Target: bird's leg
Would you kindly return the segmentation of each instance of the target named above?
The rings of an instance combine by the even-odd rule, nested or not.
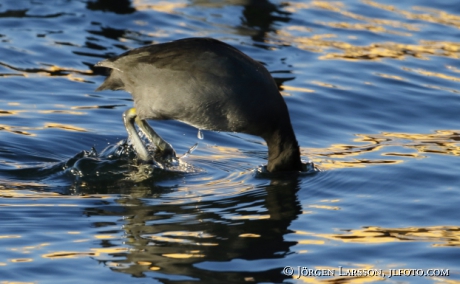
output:
[[[152,160],[149,156],[149,154],[147,150],[137,132],[134,125],[134,121],[135,121],[137,117],[136,110],[135,108],[133,108],[126,110],[123,114],[123,118],[126,129],[133,144],[133,146],[137,154],[140,159],[147,162]]]
[[[176,159],[176,155],[175,151],[172,146],[156,133],[150,125],[144,120],[140,119],[136,116],[136,122],[139,127],[151,142],[155,144],[157,147],[156,155],[155,156],[162,160],[167,161],[171,160]]]

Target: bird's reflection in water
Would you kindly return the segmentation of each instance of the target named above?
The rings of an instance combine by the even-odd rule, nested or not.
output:
[[[246,269],[228,269],[232,261],[247,261],[265,259],[281,259],[290,253],[290,248],[297,242],[285,241],[285,234],[289,233],[289,227],[302,211],[296,194],[299,189],[299,176],[291,174],[272,178],[269,185],[259,187],[229,195],[199,197],[199,192],[190,193],[195,197],[175,199],[168,197],[168,193],[181,189],[143,186],[132,188],[130,194],[116,200],[119,206],[109,205],[92,208],[85,208],[84,212],[88,217],[107,216],[119,216],[116,226],[123,228],[124,242],[129,248],[124,251],[106,255],[104,259],[98,259],[117,271],[130,274],[136,277],[151,277],[159,279],[192,280],[210,281],[216,277],[215,271],[219,271],[223,279],[233,282],[242,282],[247,277],[252,277],[258,281],[282,282],[286,277],[280,273],[281,267],[272,268],[268,271],[250,272]],[[117,246],[109,241],[100,242],[101,247],[110,247]],[[212,272],[206,266],[212,266]],[[184,278],[178,279],[181,274]]]

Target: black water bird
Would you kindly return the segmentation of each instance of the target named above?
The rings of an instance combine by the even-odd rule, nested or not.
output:
[[[291,171],[300,171],[304,168],[300,158],[300,150],[291,123],[288,110],[273,78],[264,66],[230,45],[211,38],[187,38],[166,43],[151,45],[138,48],[99,62],[95,66],[111,68],[111,73],[97,90],[124,90],[132,94],[135,107],[124,112],[124,122],[138,156],[141,160],[148,161],[152,159],[134,127],[134,122],[144,132],[149,140],[155,144],[163,157],[175,158],[175,152],[171,145],[164,140],[147,124],[146,119],[161,120],[177,120],[201,129],[219,131],[247,133],[261,137],[266,141],[268,148],[268,161],[267,168],[268,172]]]

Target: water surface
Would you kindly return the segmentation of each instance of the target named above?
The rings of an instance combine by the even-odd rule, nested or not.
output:
[[[0,10],[0,283],[8,283],[86,283],[283,283],[366,283],[370,282],[405,283],[460,283],[459,170],[460,141],[459,52],[460,5],[447,1],[222,1],[80,1],[1,1]],[[94,92],[105,77],[103,70],[92,67],[100,60],[146,44],[165,42],[186,37],[212,37],[229,43],[264,64],[276,80],[288,106],[304,160],[312,160],[322,171],[314,174],[258,175],[258,166],[266,164],[267,150],[262,139],[242,134],[203,131],[204,140],[197,138],[198,129],[173,121],[155,121],[150,124],[182,155],[198,142],[198,148],[182,160],[189,166],[179,171],[155,169],[152,178],[139,182],[124,178],[130,156],[116,155],[127,136],[121,117],[123,111],[133,106],[131,96],[125,92]],[[400,269],[413,269],[431,276],[389,276]],[[367,277],[340,274],[340,269],[384,273]],[[298,277],[299,268],[309,275]],[[74,169],[83,170],[83,178]]]

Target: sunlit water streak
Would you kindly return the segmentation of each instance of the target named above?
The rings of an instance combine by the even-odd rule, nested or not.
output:
[[[459,159],[460,147],[459,51],[460,7],[455,2],[411,1],[306,1],[121,1],[99,1],[3,1],[0,5],[0,175],[0,282],[55,283],[57,278],[69,283],[223,282],[230,283],[256,282],[357,283],[369,282],[452,283],[460,282],[459,257]],[[95,62],[145,44],[158,43],[190,36],[209,36],[228,42],[262,63],[271,71],[288,105],[304,160],[312,160],[321,171],[311,174],[261,174],[268,154],[263,140],[243,134],[203,132],[175,121],[150,123],[176,150],[182,162],[174,165],[145,165],[149,178],[142,178],[127,137],[120,114],[133,105],[129,93],[93,91],[104,78],[102,71],[92,67]],[[303,266],[314,269],[379,269],[389,274],[392,269],[449,269],[451,276],[423,277],[356,277],[352,276],[296,277],[281,274],[284,266]]]

